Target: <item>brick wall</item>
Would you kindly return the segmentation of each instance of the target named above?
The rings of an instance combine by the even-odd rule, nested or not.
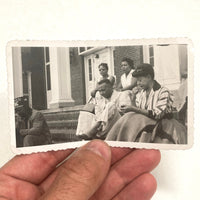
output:
[[[79,48],[75,47],[74,48],[70,48],[70,56],[71,76],[71,81],[72,97],[75,101],[76,106],[77,105],[81,105],[85,104],[85,92],[84,63],[84,57],[78,55],[78,49]],[[122,75],[121,66],[121,61],[123,57],[127,57],[133,59],[135,66],[141,63],[143,58],[142,53],[142,46],[123,46],[119,47],[115,47],[114,53],[113,57],[114,57],[115,74],[117,79],[117,84],[118,84],[120,80],[120,76]]]
[[[75,102],[76,105],[81,105],[85,104],[85,88],[84,71],[83,57],[78,55],[78,48],[76,47],[72,47],[74,48],[70,48],[70,57],[71,81],[71,85],[72,97]]]
[[[143,59],[142,46],[117,46],[119,47],[115,47],[114,54],[114,63],[115,73],[117,81],[117,85],[120,81],[120,78],[123,72],[121,70],[121,60],[125,57],[131,58],[134,62],[134,66],[136,66],[142,62],[143,62]]]

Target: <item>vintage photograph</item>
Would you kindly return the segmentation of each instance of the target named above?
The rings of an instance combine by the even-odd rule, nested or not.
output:
[[[188,99],[194,98],[188,95],[188,79],[189,67],[189,46],[187,42],[172,42],[168,39],[162,43],[154,41],[142,42],[122,42],[109,42],[102,45],[84,42],[71,45],[60,42],[39,43],[24,42],[12,43],[9,47],[11,55],[8,59],[10,61],[12,74],[8,74],[12,80],[14,120],[15,134],[10,135],[14,138],[16,148],[50,145],[52,149],[54,145],[68,143],[77,143],[94,139],[104,140],[115,146],[121,146],[136,147],[141,144],[141,148],[159,148],[167,145],[176,147],[181,146],[187,147],[189,140],[188,128],[191,126],[188,122]]]

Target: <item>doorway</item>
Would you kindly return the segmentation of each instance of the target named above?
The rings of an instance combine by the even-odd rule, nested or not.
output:
[[[45,79],[44,60],[44,48],[42,47],[23,47],[22,52],[22,61],[23,81],[23,94],[29,96],[29,106],[33,107],[34,109],[41,110],[47,109],[46,85]]]
[[[100,76],[98,68],[99,64],[103,63],[107,63],[108,65],[108,74],[115,76],[114,75],[113,49],[111,47],[107,47],[102,50],[94,52],[91,54],[84,57],[85,69],[85,73],[86,89],[85,87],[86,93],[86,103],[90,97],[90,95],[91,91],[96,87],[97,80],[101,77]]]

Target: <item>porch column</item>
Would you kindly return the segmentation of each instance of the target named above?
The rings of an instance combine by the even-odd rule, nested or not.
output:
[[[51,47],[49,48],[50,52],[50,63],[51,77],[51,81],[52,89],[51,87],[52,97],[50,104],[49,102],[49,107],[52,108],[58,108],[70,106],[73,106],[75,103],[71,96],[71,84],[70,65],[69,48],[61,47]]]
[[[23,82],[22,67],[22,63],[21,48],[19,47],[13,47],[12,49],[12,53],[13,69],[13,79],[14,97],[15,98],[23,96]]]
[[[32,91],[31,78],[31,73],[33,72],[30,71],[25,72],[27,73],[28,85],[28,89],[29,103],[29,107],[32,108]]]

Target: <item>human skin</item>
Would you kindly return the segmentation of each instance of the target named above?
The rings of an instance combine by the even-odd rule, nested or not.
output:
[[[129,62],[123,61],[121,63],[121,68],[123,72],[127,75],[128,75],[131,70],[131,68],[128,63]]]
[[[101,96],[102,96],[107,99],[109,99],[111,96],[113,92],[113,90],[112,85],[107,84],[105,83],[101,83],[103,84],[99,85],[98,90]]]
[[[107,200],[111,199],[118,200],[127,200],[131,199],[140,200],[150,200],[156,189],[156,183],[155,179],[150,173],[158,164],[160,160],[160,152],[157,150],[153,150],[122,148],[110,148],[105,142],[98,140],[94,140],[75,151],[71,149],[66,150],[45,152],[16,156],[0,169],[0,200],[12,199],[19,200],[32,200],[39,199],[58,200],[62,199],[79,200],[98,200],[102,199]],[[70,156],[66,161],[65,159],[70,155]],[[58,164],[62,162],[59,166]]]
[[[136,112],[137,113],[142,114],[148,117],[149,115],[148,111],[147,110],[138,108],[135,103],[136,95],[140,90],[141,89],[147,90],[146,91],[147,97],[146,97],[148,100],[148,97],[152,88],[153,88],[153,80],[150,75],[146,75],[148,76],[143,76],[137,77],[137,87],[133,88],[132,91],[133,105],[122,105],[121,109],[120,109],[122,113],[132,112]]]
[[[99,72],[101,76],[107,78],[108,76],[108,72],[107,68],[102,65],[100,65],[99,68]]]
[[[136,83],[136,78],[133,78],[130,85],[126,87],[123,88],[121,82],[120,83],[118,86],[118,89],[121,91],[131,90],[132,88],[136,86],[137,82]],[[124,73],[125,75],[126,73],[126,77],[128,75],[131,70],[131,68],[128,63],[127,61],[122,61],[121,64],[121,69]]]

